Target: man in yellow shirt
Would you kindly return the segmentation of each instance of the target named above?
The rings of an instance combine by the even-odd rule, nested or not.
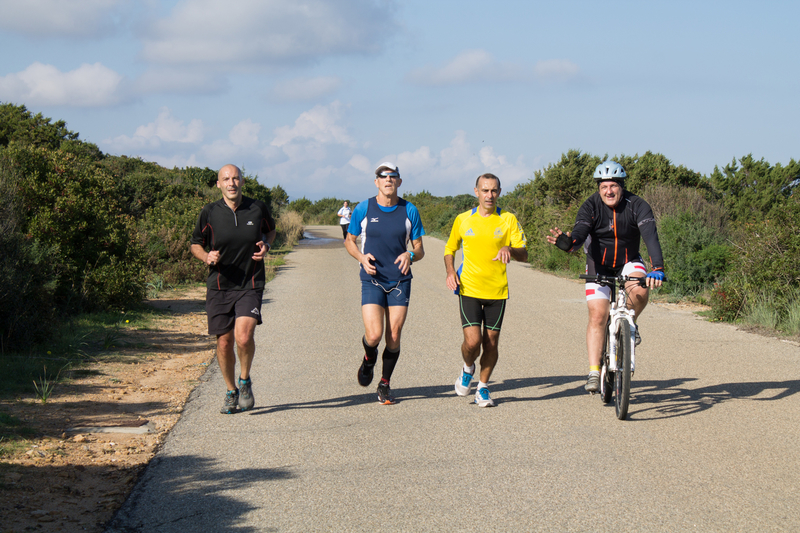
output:
[[[526,237],[515,215],[499,209],[496,205],[501,189],[499,178],[492,174],[483,174],[476,181],[474,192],[478,199],[479,206],[461,214],[456,218],[444,252],[444,260],[447,273],[446,285],[458,295],[464,339],[461,350],[464,363],[462,371],[455,384],[455,391],[460,396],[467,396],[470,392],[472,379],[475,372],[475,362],[480,356],[481,370],[474,402],[482,408],[496,405],[489,395],[488,382],[498,358],[498,344],[508,293],[506,266],[511,259],[527,262]],[[463,245],[463,262],[457,273],[455,267],[455,253]]]

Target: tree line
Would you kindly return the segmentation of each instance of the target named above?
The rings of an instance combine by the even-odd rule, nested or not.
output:
[[[774,165],[747,155],[715,169],[708,177],[672,162],[662,154],[648,152],[642,155],[595,155],[571,149],[558,161],[535,173],[533,178],[500,197],[499,206],[515,213],[527,234],[530,264],[540,269],[557,272],[583,273],[585,260],[582,252],[567,254],[546,243],[545,238],[549,228],[556,226],[570,231],[580,204],[598,189],[592,177],[596,165],[612,158],[624,166],[629,174],[624,187],[648,201],[655,214],[669,281],[659,292],[674,300],[689,298],[711,306],[714,319],[729,321],[745,319],[763,326],[795,335],[800,334],[800,194],[794,194],[800,180],[800,162],[793,159],[786,165]],[[437,197],[423,191],[403,195],[419,208],[427,233],[446,238],[457,214],[477,205],[475,197],[467,194]],[[315,203],[304,198],[290,202],[290,206],[302,214],[307,222],[333,224],[343,200],[329,197]]]
[[[106,309],[123,309],[142,301],[149,283],[177,284],[205,279],[205,267],[190,256],[189,240],[201,206],[220,198],[215,170],[193,167],[168,169],[136,158],[104,154],[94,144],[80,140],[78,134],[67,129],[66,124],[28,111],[23,105],[0,104],[0,279],[0,353],[22,350],[47,338],[60,321],[77,313]],[[244,194],[267,202],[279,217],[289,198],[280,185],[269,189],[245,172]]]
[[[0,277],[0,353],[21,350],[48,337],[58,319],[86,311],[124,308],[140,302],[152,282],[172,284],[204,280],[205,268],[189,254],[189,239],[201,206],[219,198],[214,169],[192,167],[168,169],[136,158],[104,154],[96,145],[82,140],[61,121],[54,121],[19,105],[0,104]],[[597,189],[592,176],[595,166],[605,159],[614,158],[627,169],[626,188],[648,201],[655,212],[670,283],[662,291],[674,298],[692,298],[711,305],[716,319],[733,320],[756,316],[767,325],[796,335],[800,329],[800,195],[793,194],[800,179],[800,162],[773,165],[748,155],[716,168],[708,177],[674,163],[661,154],[599,156],[572,150],[500,198],[499,206],[516,213],[528,237],[530,262],[539,269],[582,273],[584,260],[580,253],[566,254],[545,243],[547,229],[556,225],[569,231],[580,204]],[[335,224],[343,199],[327,198],[314,202],[304,198],[290,200],[281,186],[267,188],[245,170],[244,194],[267,202],[278,217],[279,237],[281,213],[300,212],[306,223]],[[428,234],[446,237],[457,214],[477,205],[472,194],[438,197],[424,191],[403,195],[418,206]]]

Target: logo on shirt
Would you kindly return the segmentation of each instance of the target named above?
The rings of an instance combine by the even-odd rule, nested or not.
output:
[[[248,221],[246,225],[248,226],[252,226],[254,225],[253,221]]]
[[[475,235],[472,229],[473,228],[469,228],[466,233],[465,236],[473,236]]]
[[[379,218],[377,217],[375,217],[370,219],[370,222],[375,222],[375,223],[379,222]]]
[[[497,227],[494,233],[495,238],[497,238],[502,237],[503,233],[503,231],[501,227]]]

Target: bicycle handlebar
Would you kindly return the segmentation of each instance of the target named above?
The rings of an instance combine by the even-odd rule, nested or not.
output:
[[[636,281],[639,286],[646,287],[646,277],[641,277],[625,276],[621,275],[617,276],[593,275],[581,274],[578,278],[597,283],[601,285],[608,285],[620,282],[622,283],[630,281]]]

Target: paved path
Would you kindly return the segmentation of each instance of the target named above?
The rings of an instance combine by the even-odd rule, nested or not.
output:
[[[265,292],[264,325],[257,330],[257,353],[253,370],[256,410],[228,417],[218,413],[225,387],[215,365],[193,395],[181,419],[108,531],[178,532],[439,531],[479,532],[536,531],[800,531],[800,350],[796,344],[746,333],[727,325],[706,322],[688,312],[652,305],[640,320],[644,341],[638,354],[628,421],[617,421],[613,408],[582,392],[587,368],[584,341],[586,313],[581,284],[540,273],[516,262],[509,267],[511,298],[501,338],[499,361],[490,388],[499,406],[485,410],[454,394],[452,386],[459,371],[461,335],[455,297],[444,287],[443,242],[425,237],[426,257],[414,266],[411,306],[392,386],[399,401],[395,406],[378,406],[373,387],[360,388],[355,375],[362,356],[358,266],[341,245],[339,227],[315,227],[312,233],[333,238],[298,247]]]

